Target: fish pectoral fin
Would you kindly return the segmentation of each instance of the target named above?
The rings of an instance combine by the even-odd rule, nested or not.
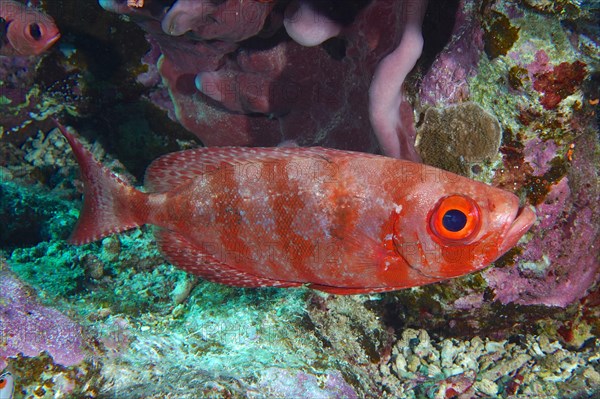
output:
[[[157,229],[155,235],[159,248],[168,261],[186,271],[209,281],[232,286],[249,288],[264,287],[289,287],[300,286],[301,283],[290,281],[277,280],[256,276],[242,271],[232,267],[222,262],[214,256],[193,243],[181,234],[176,232],[163,229]]]

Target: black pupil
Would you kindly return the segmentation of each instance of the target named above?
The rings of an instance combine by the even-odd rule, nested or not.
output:
[[[29,30],[30,34],[33,39],[38,40],[42,37],[41,32],[39,25],[37,23],[33,23],[29,25]]]
[[[442,221],[443,227],[452,232],[457,232],[461,230],[465,227],[467,220],[467,216],[461,211],[453,209],[446,212],[443,217]]]

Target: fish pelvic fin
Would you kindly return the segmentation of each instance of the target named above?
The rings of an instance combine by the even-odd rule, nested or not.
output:
[[[127,183],[110,170],[94,159],[93,155],[70,133],[60,123],[56,122],[61,133],[67,140],[79,165],[84,186],[84,203],[77,223],[68,241],[73,244],[80,245],[92,242],[114,233],[121,232],[145,224],[148,217],[148,195],[136,189]]]

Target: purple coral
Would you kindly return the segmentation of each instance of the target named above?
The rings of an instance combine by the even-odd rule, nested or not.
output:
[[[525,147],[525,153],[524,160],[532,167],[533,171],[536,176],[541,176],[550,170],[551,164],[550,162],[557,154],[558,147],[554,140],[549,139],[545,141],[537,137],[536,137],[526,142]]]
[[[9,271],[5,270],[0,272],[0,370],[6,367],[6,358],[21,353],[27,356],[37,356],[43,351],[47,351],[53,358],[56,363],[66,366],[76,365],[84,360],[83,342],[80,326],[58,311],[40,304],[33,293]],[[0,264],[1,271],[4,265]]]
[[[585,295],[588,289],[598,282],[600,267],[600,207],[598,187],[593,182],[597,181],[597,171],[592,160],[594,148],[593,137],[584,137],[575,144],[580,150],[574,159],[570,173],[553,186],[543,202],[537,206],[538,223],[531,230],[532,238],[524,247],[522,254],[516,256],[513,267],[493,268],[484,273],[489,286],[493,288],[497,299],[505,304],[510,302],[527,305],[542,304],[549,306],[566,306]],[[531,154],[529,159],[542,159],[547,157],[548,148],[541,146],[537,150],[532,147],[528,150],[541,152],[545,154]]]
[[[478,8],[474,5],[472,0],[461,0],[457,14],[455,25],[450,42],[446,47],[437,57],[429,71],[423,79],[420,89],[420,98],[423,103],[438,107],[444,105],[454,104],[468,99],[470,94],[468,79],[476,74],[479,60],[484,47],[483,30],[477,15]]]
[[[322,387],[316,376],[300,371],[296,372],[274,367],[267,369],[260,379],[259,385],[261,389],[266,391],[276,397],[289,399],[296,398],[343,399],[354,399],[359,398],[354,390],[343,378],[340,372],[336,370],[328,370]]]

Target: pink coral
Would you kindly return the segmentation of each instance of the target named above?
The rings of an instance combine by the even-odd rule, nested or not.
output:
[[[179,0],[169,7],[158,1],[146,0],[143,8],[124,8],[121,1],[100,0],[105,9],[131,15],[149,34],[161,51],[157,66],[171,98],[177,120],[209,145],[275,145],[288,139],[303,145],[319,145],[373,152],[377,150],[377,138],[383,153],[418,160],[414,147],[414,124],[412,108],[403,98],[401,88],[406,76],[420,55],[422,44],[420,28],[426,4],[425,0],[359,2],[349,5],[343,2],[298,0],[290,3],[227,0],[218,2]]]
[[[533,80],[534,76],[538,74],[542,74],[551,71],[552,67],[550,64],[550,58],[547,53],[543,50],[539,50],[535,52],[534,61],[527,65],[527,69],[529,74],[529,78]],[[516,53],[514,56],[517,57]]]
[[[310,2],[304,1],[293,0],[287,7],[285,11],[284,25],[289,36],[300,45],[307,46],[316,46],[333,37],[337,36],[342,31],[342,25],[319,12]]]
[[[402,38],[397,48],[381,60],[375,71],[369,91],[369,112],[371,123],[381,146],[382,152],[386,155],[398,158],[402,157],[412,160],[420,159],[413,146],[414,137],[404,137],[407,142],[399,138],[399,131],[406,129],[401,120],[399,111],[403,101],[402,86],[406,77],[420,56],[423,48],[423,39],[421,31],[421,26],[427,6],[427,0],[408,0],[403,3]]]
[[[250,1],[242,2],[229,0],[220,2],[215,2],[211,0],[178,0],[172,6],[161,21],[162,31],[172,36],[180,36],[190,31],[204,40],[219,40],[229,42],[238,42],[249,38],[257,34],[261,29],[267,16],[271,10],[272,5],[256,1]],[[235,29],[230,28],[235,25]]]
[[[534,175],[538,176],[542,176],[550,170],[551,165],[550,161],[556,156],[558,148],[554,140],[549,139],[549,140],[544,141],[536,137],[525,143],[524,160],[532,167]]]

